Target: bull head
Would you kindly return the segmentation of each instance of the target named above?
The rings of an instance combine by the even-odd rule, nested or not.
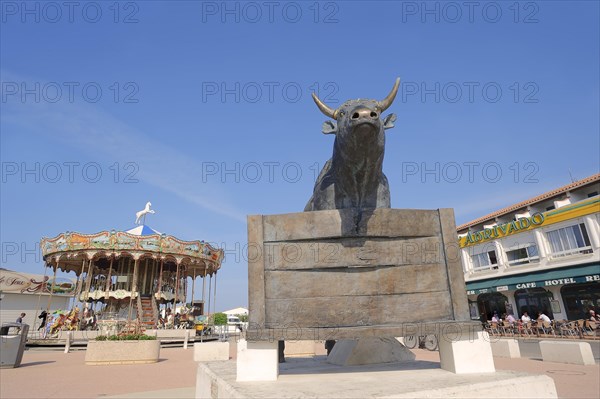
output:
[[[391,91],[386,98],[381,101],[369,100],[355,100],[347,101],[338,108],[334,110],[325,104],[313,93],[312,96],[316,104],[322,113],[336,121],[326,121],[323,125],[322,133],[326,134],[333,134],[338,131],[336,123],[342,120],[349,123],[362,123],[363,121],[370,122],[376,125],[380,124],[380,116],[386,109],[390,107],[396,97],[400,82],[400,78],[397,78]],[[396,119],[396,114],[390,114],[383,119],[383,128],[388,129],[394,127],[393,123]]]

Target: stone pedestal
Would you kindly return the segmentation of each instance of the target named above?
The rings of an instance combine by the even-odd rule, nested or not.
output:
[[[327,359],[328,363],[342,366],[376,364],[398,362],[414,361],[416,355],[401,344],[394,338],[363,338],[356,340],[339,340],[334,347]]]
[[[489,337],[486,332],[479,331],[472,335],[462,334],[458,334],[458,336],[443,336],[438,338],[440,355],[440,365],[442,369],[458,374],[483,373],[494,373],[495,369]]]
[[[249,324],[246,337],[249,341],[349,339],[414,335],[421,325],[428,325],[433,331],[426,334],[434,334],[447,323],[471,324],[453,212],[451,209],[428,210],[400,209],[341,209],[277,215],[248,216],[248,234]]]
[[[306,359],[292,358],[281,365],[280,375],[277,381],[265,383],[236,382],[236,367],[233,361],[198,363],[196,398],[243,398],[322,399],[405,398],[409,399],[420,398],[505,398],[509,399],[550,398],[558,398],[554,382],[548,375],[533,375],[512,371],[499,371],[495,373],[480,373],[459,375],[440,369],[435,363],[424,361],[357,366],[339,366],[326,363],[324,357]]]
[[[237,359],[236,363],[237,377],[236,381],[240,382],[251,381],[276,381],[279,373],[278,360],[278,341],[268,342],[249,342],[245,340],[239,340],[237,347]]]
[[[263,365],[259,359],[252,359],[251,341],[276,349],[276,340],[339,340],[341,344],[332,359],[338,365],[388,363],[410,360],[411,356],[397,341],[384,341],[379,338],[430,335],[441,337],[448,332],[458,331],[459,335],[472,336],[474,329],[480,330],[480,323],[470,320],[453,210],[379,209],[340,209],[277,215],[256,215],[248,217],[249,326],[246,333],[248,356],[242,362],[238,354],[238,369],[246,373],[238,377],[238,381],[263,381],[277,378],[276,356]],[[478,372],[494,371],[489,343],[477,339],[465,346],[463,340],[446,344],[442,358],[445,369],[458,373],[472,372],[467,363],[472,360],[460,350],[480,356],[475,362]],[[347,340],[368,339],[363,342],[343,343]]]

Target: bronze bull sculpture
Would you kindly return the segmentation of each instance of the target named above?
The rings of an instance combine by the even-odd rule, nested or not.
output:
[[[390,208],[390,193],[387,179],[382,169],[384,156],[385,136],[384,130],[394,127],[396,115],[392,113],[382,119],[381,115],[393,102],[398,90],[400,82],[398,77],[392,90],[384,100],[380,101],[366,99],[348,100],[335,110],[327,106],[313,93],[313,99],[323,113],[334,120],[324,121],[322,133],[327,134],[335,134],[335,138],[332,157],[328,160],[317,178],[312,196],[303,211],[309,211],[354,208],[364,209],[377,208]]]

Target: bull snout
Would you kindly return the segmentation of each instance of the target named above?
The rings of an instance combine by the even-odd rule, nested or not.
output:
[[[369,120],[374,120],[379,118],[379,113],[373,110],[366,108],[356,109],[352,114],[351,119],[354,120],[364,119]]]

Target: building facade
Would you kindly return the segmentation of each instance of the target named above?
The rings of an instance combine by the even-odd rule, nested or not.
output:
[[[526,310],[533,319],[541,311],[553,319],[575,320],[585,318],[590,308],[600,311],[600,173],[492,213],[457,227],[464,274],[472,319],[479,319],[483,313],[489,320],[494,312],[513,314],[520,317]]]

